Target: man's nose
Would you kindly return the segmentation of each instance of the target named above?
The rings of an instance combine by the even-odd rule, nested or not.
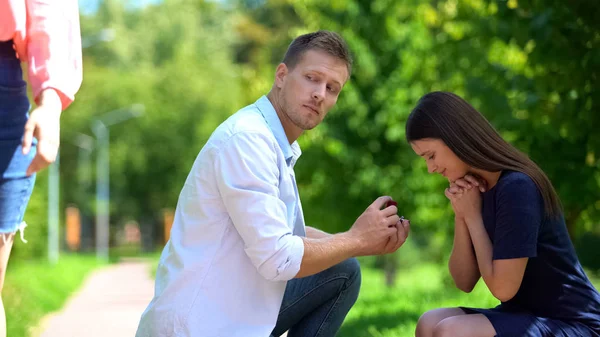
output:
[[[313,99],[314,99],[318,102],[322,101],[324,98],[325,97],[326,85],[318,85],[313,92]]]

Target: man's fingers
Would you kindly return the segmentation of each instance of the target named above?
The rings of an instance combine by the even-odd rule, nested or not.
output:
[[[385,219],[385,223],[386,223],[388,227],[393,227],[400,219],[398,215],[396,214],[390,216]]]
[[[397,214],[398,210],[397,206],[392,205],[387,207],[382,210],[383,215],[387,217],[391,216],[395,214]]]
[[[393,252],[397,250],[405,243],[408,236],[409,228],[409,221],[403,219],[398,222],[396,226],[398,228],[397,235],[397,239],[392,251]]]
[[[382,209],[387,203],[389,201],[393,199],[389,196],[380,196],[369,206],[378,210]]]
[[[396,230],[396,233],[391,233],[393,234],[388,237],[388,240],[385,247],[385,253],[389,253],[394,251],[398,241],[397,228],[392,228]]]
[[[404,231],[405,235],[404,239],[408,238],[410,230],[410,220],[403,220],[401,221]]]

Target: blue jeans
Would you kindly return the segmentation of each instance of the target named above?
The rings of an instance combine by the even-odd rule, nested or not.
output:
[[[356,301],[359,293],[361,281],[360,266],[356,258],[351,258],[317,274],[288,281],[277,322],[271,336],[278,337],[288,330],[288,337],[333,337],[337,333],[349,311]]]
[[[0,42],[0,233],[13,233],[24,227],[22,221],[35,181],[35,175],[27,177],[26,171],[36,152],[35,142],[27,156],[22,154],[21,142],[24,131],[24,126],[28,119],[28,112],[30,107],[26,84],[23,80],[20,61],[16,57],[12,45],[12,41]]]

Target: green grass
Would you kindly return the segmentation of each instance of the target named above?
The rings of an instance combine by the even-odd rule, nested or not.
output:
[[[48,313],[58,310],[62,307],[68,297],[81,286],[85,276],[93,269],[100,265],[96,260],[95,256],[70,255],[62,254],[57,265],[51,265],[45,261],[36,261],[10,260],[2,296],[7,316],[7,336],[30,336],[30,328],[36,327],[41,318]]]
[[[409,269],[401,269],[398,274],[396,285],[390,289],[384,285],[384,277],[381,271],[369,268],[362,268],[362,281],[361,292],[356,304],[349,313],[338,335],[342,337],[413,337],[416,324],[421,314],[434,308],[464,306],[488,308],[495,306],[499,303],[489,292],[481,280],[469,295],[456,289],[448,275],[446,267],[430,263]],[[593,282],[598,290],[600,285],[600,279],[593,277]]]

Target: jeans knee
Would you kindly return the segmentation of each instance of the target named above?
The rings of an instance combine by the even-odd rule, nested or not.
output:
[[[355,302],[357,298],[360,290],[361,282],[361,275],[360,264],[356,258],[350,258],[340,263],[341,272],[347,275],[347,279],[346,284],[344,288],[353,295]]]

